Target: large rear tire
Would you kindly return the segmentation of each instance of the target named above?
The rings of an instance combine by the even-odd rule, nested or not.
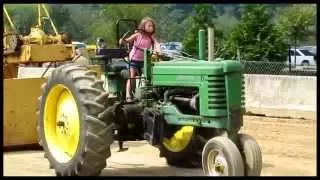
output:
[[[261,150],[257,142],[256,142],[254,138],[246,134],[240,134],[238,135],[239,143],[239,148],[243,158],[245,165],[245,175],[248,176],[260,176],[262,168],[262,155]]]
[[[49,160],[50,168],[54,168],[57,176],[92,176],[99,175],[106,166],[106,159],[111,155],[110,146],[113,141],[112,136],[112,119],[104,117],[108,97],[108,93],[103,88],[103,82],[96,79],[96,72],[90,70],[83,66],[68,64],[55,69],[49,77],[47,83],[42,84],[42,95],[39,99],[40,103],[37,129],[40,141],[38,142],[44,149],[44,156]]]
[[[244,166],[242,157],[236,145],[228,138],[222,136],[218,136],[211,139],[207,142],[203,150],[202,154],[202,158],[203,170],[205,175],[212,176],[244,176]]]

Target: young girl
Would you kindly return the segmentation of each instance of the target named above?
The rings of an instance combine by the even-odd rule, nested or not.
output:
[[[138,27],[138,30],[132,35],[128,38],[124,39],[122,37],[119,41],[119,45],[120,44],[124,43],[122,42],[133,43],[133,47],[129,54],[130,72],[130,78],[135,78],[138,70],[141,71],[144,66],[144,49],[149,49],[153,47],[153,45],[156,52],[160,52],[160,45],[158,41],[155,37],[155,24],[154,20],[148,17],[144,17]],[[132,90],[132,86],[134,85],[135,79],[130,79],[127,81],[126,92],[126,98],[127,102],[132,102],[132,98],[131,94]]]

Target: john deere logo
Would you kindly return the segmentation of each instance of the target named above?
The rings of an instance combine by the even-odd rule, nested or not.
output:
[[[195,79],[195,77],[193,76],[178,76],[177,75],[176,80],[190,81],[194,81]]]

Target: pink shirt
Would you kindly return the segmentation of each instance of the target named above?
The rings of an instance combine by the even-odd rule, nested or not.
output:
[[[150,49],[152,46],[152,42],[151,38],[146,35],[142,35],[141,33],[136,37],[138,38],[134,41],[132,50],[130,52],[129,56],[130,60],[141,61],[145,60],[144,59],[144,53],[143,49],[148,48],[146,49]],[[137,47],[139,48],[136,48]]]

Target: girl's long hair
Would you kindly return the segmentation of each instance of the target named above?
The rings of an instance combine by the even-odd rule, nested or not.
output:
[[[156,29],[155,21],[151,18],[149,17],[144,17],[141,21],[138,27],[138,30],[144,32],[142,33],[147,33],[145,30],[145,25],[147,22],[151,22],[153,25],[153,32],[150,34],[153,35],[155,33]]]

